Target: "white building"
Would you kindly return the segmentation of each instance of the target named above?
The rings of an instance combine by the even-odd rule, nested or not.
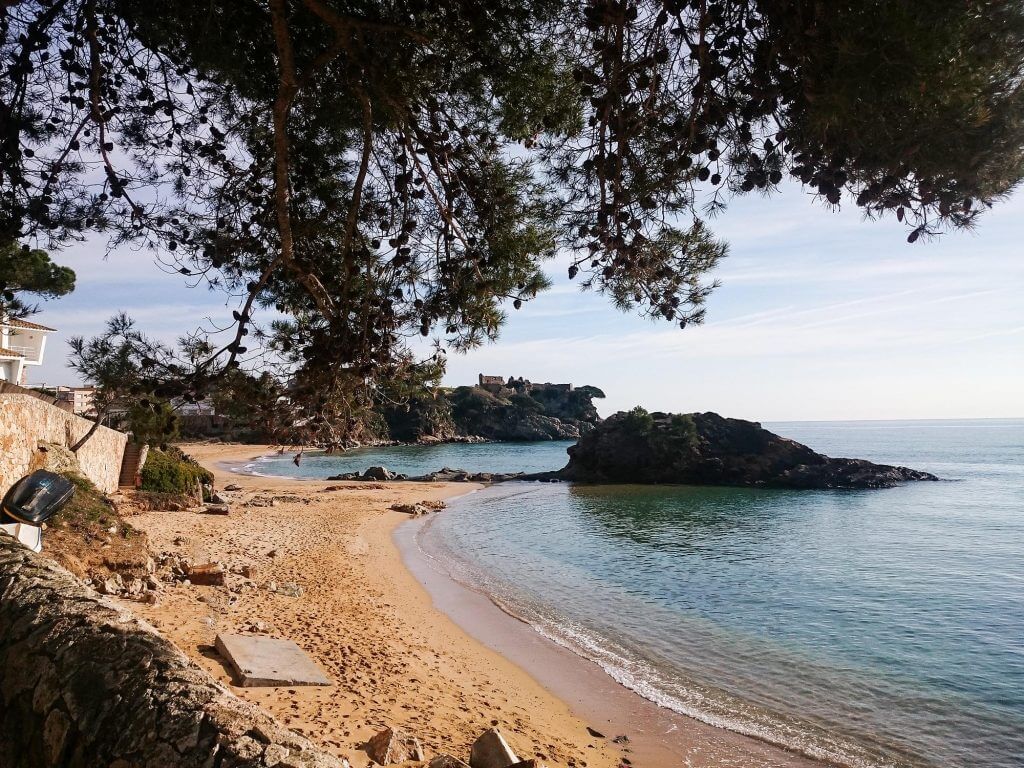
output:
[[[19,385],[26,385],[26,370],[28,366],[39,366],[43,361],[47,335],[56,331],[54,329],[18,318],[0,317],[0,380]]]

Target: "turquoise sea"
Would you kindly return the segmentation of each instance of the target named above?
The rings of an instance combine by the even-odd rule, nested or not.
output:
[[[627,688],[673,710],[842,765],[1004,768],[1024,766],[1024,420],[778,423],[764,426],[830,455],[859,457],[931,471],[945,480],[878,491],[788,491],[684,487],[590,487],[532,483],[506,484],[468,495],[434,518],[420,534],[420,545],[447,563],[453,577],[489,594],[499,605],[533,625],[537,631],[598,664]],[[410,474],[450,466],[477,471],[544,470],[564,465],[566,443],[465,445],[371,450],[302,462],[299,473],[286,456],[249,467],[262,473],[319,476],[380,464]]]

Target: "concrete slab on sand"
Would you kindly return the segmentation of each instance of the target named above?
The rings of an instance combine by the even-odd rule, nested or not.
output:
[[[215,645],[218,652],[228,660],[237,673],[242,687],[317,685],[331,685],[332,681],[328,679],[310,658],[293,642],[289,640],[255,636],[222,634],[216,636]]]

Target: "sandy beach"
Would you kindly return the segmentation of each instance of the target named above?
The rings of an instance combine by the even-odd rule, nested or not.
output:
[[[436,607],[434,597],[404,565],[393,532],[409,516],[388,509],[393,503],[440,500],[469,492],[474,486],[438,483],[345,483],[258,477],[230,472],[227,466],[266,453],[265,446],[198,444],[182,447],[215,473],[217,488],[233,483],[241,488],[228,494],[232,513],[224,517],[183,511],[152,511],[130,517],[130,523],[148,534],[154,552],[190,557],[193,563],[219,561],[234,572],[249,568],[251,587],[238,575],[228,588],[167,584],[156,605],[126,603],[240,697],[262,706],[292,728],[360,767],[371,763],[361,744],[385,726],[399,726],[420,738],[428,758],[443,752],[465,757],[473,740],[487,727],[499,726],[521,759],[533,758],[552,766],[682,765],[689,766],[808,766],[816,764],[779,749],[679,716],[667,717],[582,660],[541,647],[533,652],[527,626],[510,633],[509,617],[495,617],[488,631],[519,647],[518,664],[472,636]],[[245,688],[234,686],[232,673],[212,646],[218,632],[257,633],[292,639],[315,660],[335,684],[329,687]],[[622,723],[639,721],[670,734],[656,744],[613,743]],[[266,589],[269,584],[297,583],[303,593],[293,597]],[[471,596],[455,597],[456,602],[470,605]],[[606,738],[592,736],[587,726],[599,730]],[[537,674],[546,664],[552,675]],[[584,695],[579,686],[594,687]]]
[[[403,727],[420,738],[428,757],[445,752],[465,757],[473,740],[485,729],[498,724],[520,757],[535,757],[551,765],[616,766],[618,751],[589,736],[583,722],[518,667],[477,643],[431,606],[430,598],[402,565],[390,532],[409,516],[388,509],[392,503],[442,499],[468,491],[466,484],[342,484],[342,490],[323,491],[338,484],[233,475],[219,464],[260,455],[260,446],[196,445],[184,448],[215,473],[218,488],[233,482],[242,487],[228,517],[158,510],[131,517],[132,525],[147,532],[154,551],[187,554],[194,562],[220,560],[229,568],[252,567],[257,587],[234,593],[219,587],[167,586],[156,606],[128,603],[223,684],[233,683],[231,672],[212,648],[216,633],[241,631],[253,621],[263,622],[265,634],[292,639],[310,655],[336,684],[330,687],[232,688],[240,697],[261,705],[291,727],[360,766],[370,762],[359,746],[387,724]],[[293,598],[260,588],[270,582],[300,584],[305,594]],[[273,506],[245,507],[245,500],[254,496],[287,496]]]

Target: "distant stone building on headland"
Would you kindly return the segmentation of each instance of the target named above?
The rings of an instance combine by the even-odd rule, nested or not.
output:
[[[481,373],[478,377],[478,386],[489,391],[497,391],[504,387],[505,383],[504,377],[500,376],[493,376],[485,375]]]
[[[478,377],[478,386],[494,394],[502,394],[527,393],[548,390],[546,391],[573,392],[573,383],[532,383],[521,376],[517,378],[510,376],[507,380],[500,376],[485,375],[481,373]]]

